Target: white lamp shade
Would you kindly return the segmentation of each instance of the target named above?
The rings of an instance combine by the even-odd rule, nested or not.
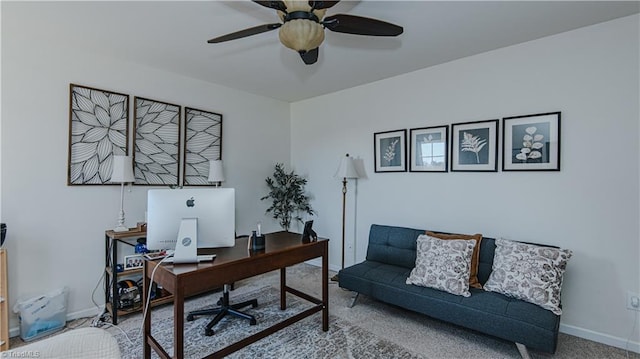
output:
[[[133,172],[132,159],[133,158],[129,156],[115,155],[113,157],[112,170],[112,174],[110,180],[112,182],[123,183],[136,181]]]
[[[221,160],[211,160],[209,163],[209,174],[208,181],[211,182],[221,182],[225,181],[225,179],[223,169],[223,161]]]
[[[342,158],[339,166],[334,176],[336,178],[350,178],[355,179],[360,177],[356,169],[355,164],[352,158],[348,154]]]

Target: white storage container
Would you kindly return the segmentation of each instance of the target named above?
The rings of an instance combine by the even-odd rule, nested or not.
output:
[[[20,324],[20,337],[25,341],[30,341],[44,336],[62,329],[66,325],[67,297],[67,287],[51,292],[42,296],[36,297],[22,301],[18,301],[14,306],[13,311],[19,314]]]

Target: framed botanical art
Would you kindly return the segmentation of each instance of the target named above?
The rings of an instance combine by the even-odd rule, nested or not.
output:
[[[485,172],[496,172],[498,156],[497,154],[498,132],[498,119],[492,120],[452,124],[451,153],[451,158],[452,162],[451,171]]]
[[[184,169],[183,184],[191,186],[198,185],[214,185],[208,182],[209,168],[209,160],[221,160],[222,130],[222,115],[216,113],[185,107],[185,134]]]
[[[179,182],[180,127],[181,119],[181,106],[138,97],[134,97],[134,172],[136,185],[164,185],[177,186]]]
[[[449,126],[417,128],[410,129],[410,161],[409,170],[412,172],[448,172],[448,132]]]
[[[560,171],[560,132],[561,112],[556,112],[519,116],[503,118],[503,151],[502,166],[503,171]]]
[[[69,143],[67,185],[99,185],[109,183],[112,171],[113,155],[128,155],[128,125],[129,95],[74,84],[70,84],[69,129]]]
[[[375,172],[404,172],[407,170],[406,161],[406,129],[398,130],[374,133],[374,142]]]

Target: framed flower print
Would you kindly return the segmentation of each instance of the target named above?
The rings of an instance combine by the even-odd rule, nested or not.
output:
[[[498,135],[498,119],[492,120],[452,124],[451,152],[452,160],[451,170],[462,172],[497,172],[497,163],[498,157],[497,153]]]
[[[503,146],[502,166],[503,171],[560,171],[560,134],[561,112],[556,112],[520,116],[508,117],[503,118]]]
[[[406,129],[398,130],[374,133],[374,151],[375,165],[374,163],[375,172],[406,172],[407,168],[406,161]]]

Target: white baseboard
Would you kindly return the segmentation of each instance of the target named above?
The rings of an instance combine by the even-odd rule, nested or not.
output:
[[[627,339],[617,337],[570,325],[562,324],[561,322],[559,329],[560,332],[596,342],[619,348],[637,353],[640,353],[640,342],[631,341]]]
[[[318,267],[322,267],[322,263],[321,258],[318,258],[304,262],[307,264],[312,265]],[[329,270],[332,271],[337,272],[341,269],[339,266],[335,266],[329,265]]]
[[[103,310],[103,306],[99,308],[95,307],[71,313],[67,313],[66,320],[69,321],[77,319],[97,316]],[[9,337],[16,337],[20,335],[20,330],[19,326],[15,327],[9,329]]]

